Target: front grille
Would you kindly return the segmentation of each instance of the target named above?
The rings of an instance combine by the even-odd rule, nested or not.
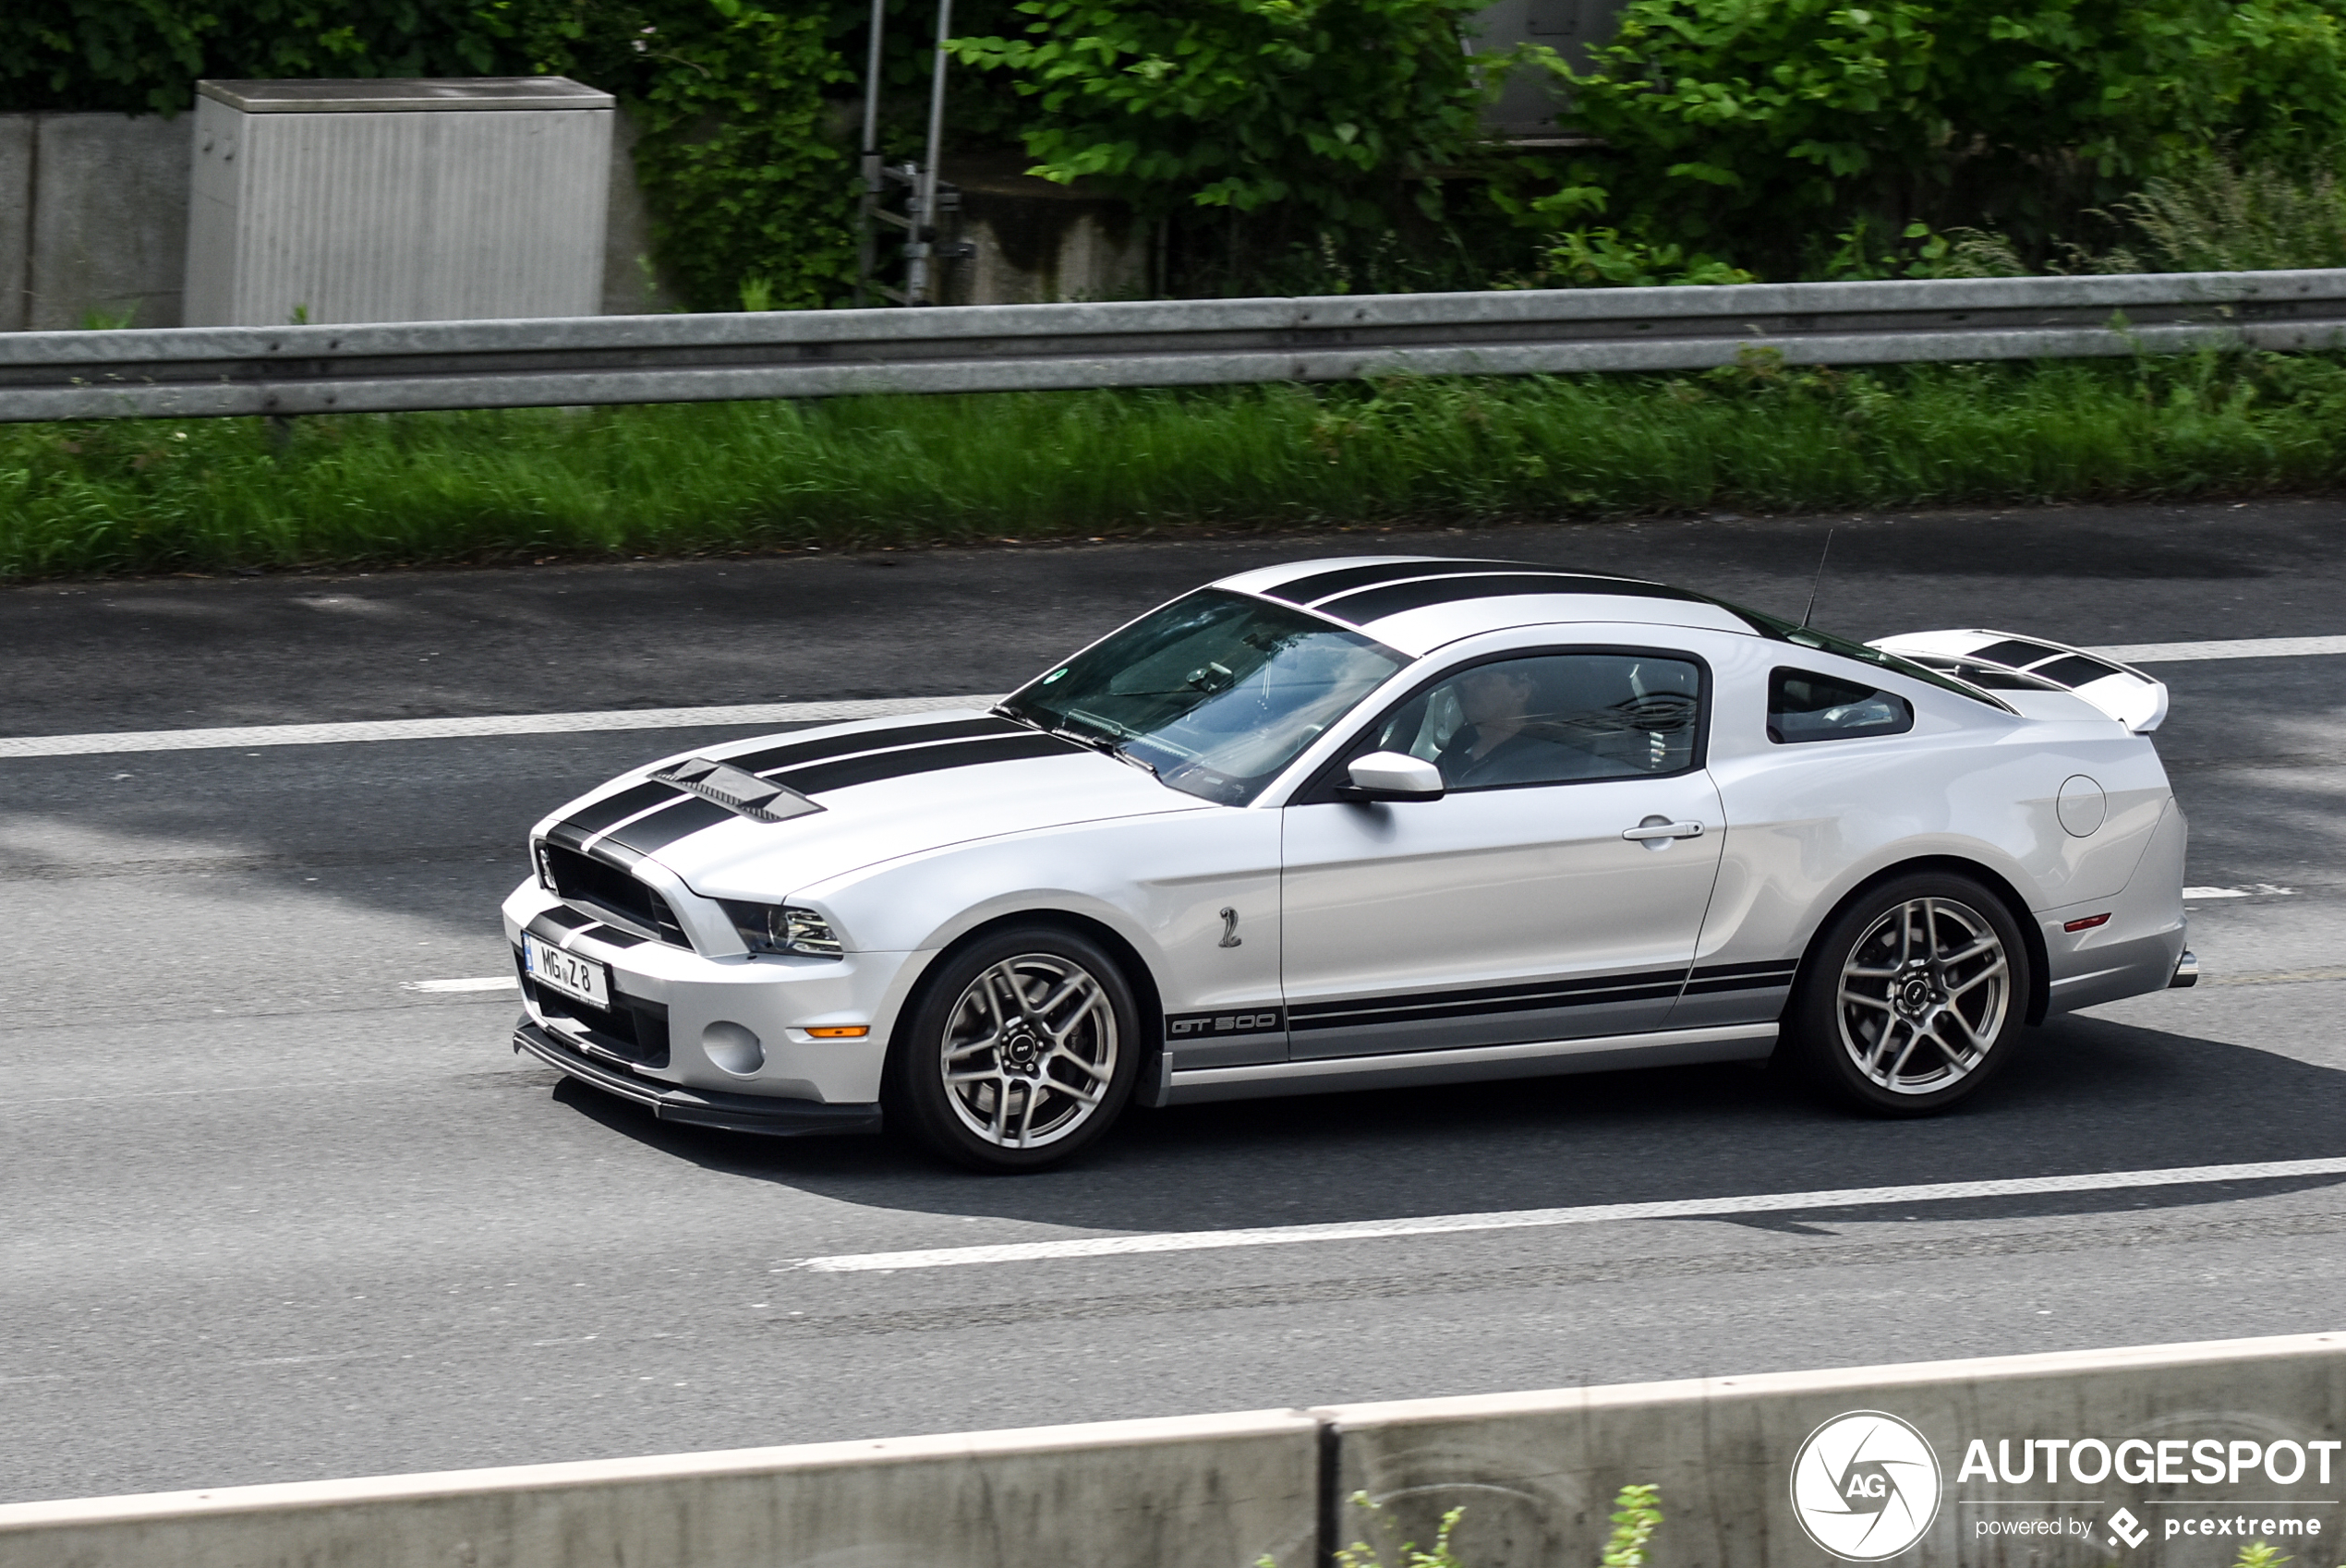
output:
[[[536,848],[560,898],[600,917],[614,916],[671,946],[690,947],[689,941],[669,905],[658,892],[625,871],[585,854],[541,840]]]
[[[603,1009],[545,986],[522,969],[522,985],[529,1000],[551,1027],[588,1054],[644,1067],[665,1068],[670,1064],[670,1039],[667,1007],[613,990],[611,1009]],[[522,958],[516,949],[515,961],[518,970]]]

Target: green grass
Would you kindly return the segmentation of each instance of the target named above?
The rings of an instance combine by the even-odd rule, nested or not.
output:
[[[849,547],[1470,519],[1590,517],[1731,507],[1762,511],[2246,494],[2328,488],[2346,475],[2346,361],[2327,356],[2208,356],[2126,362],[1919,368],[1850,373],[1788,371],[1764,360],[1700,376],[1388,381],[1373,385],[1062,393],[301,418],[279,451],[259,420],[133,421],[0,428],[0,580],[125,572],[240,570]]]

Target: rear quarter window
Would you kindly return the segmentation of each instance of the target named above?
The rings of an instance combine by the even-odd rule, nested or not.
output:
[[[1841,678],[1782,667],[1771,673],[1767,732],[1772,742],[1789,744],[1893,735],[1912,730],[1915,711],[1906,698]]]

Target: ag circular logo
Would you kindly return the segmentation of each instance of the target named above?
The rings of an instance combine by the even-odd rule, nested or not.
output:
[[[1790,1492],[1796,1515],[1810,1538],[1826,1552],[1844,1561],[1868,1562],[1891,1558],[1913,1547],[1931,1526],[1941,1501],[1941,1473],[1934,1453],[1918,1430],[1900,1418],[1880,1412],[1856,1411],[1828,1420],[1807,1438],[1794,1462]]]

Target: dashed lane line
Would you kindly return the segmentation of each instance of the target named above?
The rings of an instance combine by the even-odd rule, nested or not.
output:
[[[1709,1198],[1282,1226],[1128,1235],[808,1258],[772,1271],[879,1272],[1083,1258],[1113,1257],[1666,1219],[1722,1218],[1737,1215],[2328,1176],[2346,1176],[2346,1157],[2045,1176]]]
[[[964,707],[987,707],[1000,699],[996,694],[935,697],[742,705],[713,706],[111,732],[53,736],[0,737],[0,759],[175,751],[668,729],[836,722]],[[2134,664],[2346,654],[2346,635],[2129,645],[2087,650]]]
[[[693,707],[110,732],[51,736],[0,737],[0,759],[155,752],[689,728],[828,723],[991,705],[1000,699],[991,694],[825,702],[779,703]]]
[[[2224,640],[2116,645],[2088,650],[2122,663],[2140,664],[2265,657],[2283,657],[2346,654],[2346,635]]]

